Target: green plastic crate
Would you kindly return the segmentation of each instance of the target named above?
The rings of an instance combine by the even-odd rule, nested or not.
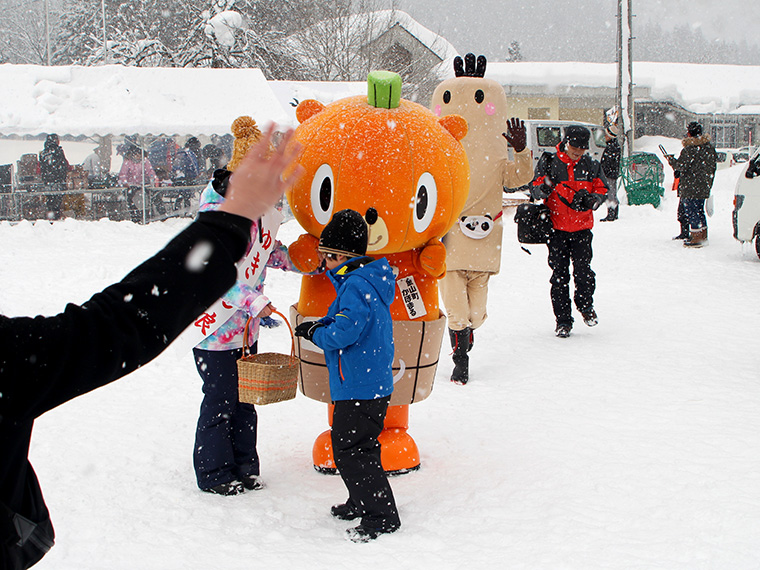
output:
[[[637,152],[630,157],[626,157],[621,160],[621,179],[627,195],[629,205],[637,205],[652,204],[655,208],[659,206],[661,199],[664,195],[664,189],[662,185],[664,178],[664,173],[662,164],[657,156],[651,153]]]

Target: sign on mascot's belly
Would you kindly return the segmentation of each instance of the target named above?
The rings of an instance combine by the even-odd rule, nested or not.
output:
[[[301,267],[318,268],[317,246],[320,234],[335,212],[349,208],[362,214],[369,226],[368,255],[377,258],[386,257],[396,274],[396,294],[391,309],[394,325],[394,390],[381,437],[383,468],[389,472],[404,472],[420,467],[418,448],[408,432],[408,405],[430,396],[446,324],[438,303],[438,281],[445,273],[446,252],[441,239],[458,219],[469,192],[469,165],[460,141],[467,133],[467,122],[457,114],[439,118],[422,106],[400,98],[401,76],[387,71],[373,71],[368,78],[368,96],[351,97],[326,105],[310,99],[298,105],[296,137],[303,147],[300,162],[307,172],[287,194],[290,209],[306,232],[289,247],[291,258]],[[299,336],[297,349],[300,363],[299,388],[308,398],[331,403],[327,370],[321,349]],[[297,324],[324,316],[336,293],[324,274],[303,276],[299,300],[291,309],[291,320]],[[329,430],[317,437],[313,452],[314,466],[322,472],[335,472]]]

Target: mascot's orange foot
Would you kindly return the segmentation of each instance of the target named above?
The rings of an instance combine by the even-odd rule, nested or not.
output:
[[[336,474],[337,472],[332,451],[331,430],[326,430],[317,437],[313,446],[313,458],[314,468],[321,473],[330,474]]]
[[[415,442],[405,429],[401,428],[385,428],[377,438],[382,447],[381,456],[381,460],[384,470],[389,474],[402,474],[419,469],[420,465],[419,451]]]
[[[384,470],[391,475],[402,474],[419,469],[420,465],[420,460],[418,448],[412,437],[402,428],[393,427],[384,429],[378,437],[381,447],[381,460]],[[314,468],[321,473],[330,474],[336,474],[337,470],[333,456],[331,438],[331,430],[327,430],[318,436],[313,447],[313,458]]]

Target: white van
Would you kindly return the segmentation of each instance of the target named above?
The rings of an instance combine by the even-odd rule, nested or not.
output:
[[[570,125],[582,125],[591,131],[588,154],[599,161],[606,145],[603,126],[575,121],[545,120],[525,120],[527,135],[527,146],[532,150],[534,169],[543,152],[555,152],[557,144],[563,139],[565,128]]]
[[[736,185],[734,201],[733,222],[734,236],[738,241],[746,242],[755,241],[755,247],[758,257],[760,257],[760,171],[760,149],[756,149],[749,162],[745,163]],[[747,178],[747,172],[750,168],[754,169],[750,172],[751,178]]]
[[[595,159],[599,161],[606,145],[603,127],[594,124],[575,121],[547,120],[525,120],[526,132],[526,146],[532,151],[533,171],[544,152],[556,152],[556,147],[563,138],[565,128],[570,125],[581,125],[587,127],[591,132],[588,153]],[[521,187],[506,190],[510,193],[521,192],[529,192],[530,184]],[[512,204],[514,197],[505,196],[504,204]],[[513,152],[510,147],[509,152]]]

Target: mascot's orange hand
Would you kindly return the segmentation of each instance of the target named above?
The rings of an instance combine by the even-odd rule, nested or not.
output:
[[[319,239],[310,234],[303,234],[296,239],[288,248],[288,252],[292,261],[298,270],[303,273],[311,273],[317,270],[320,264],[318,253],[318,249]]]
[[[416,268],[420,273],[427,274],[436,278],[442,277],[446,270],[446,249],[442,242],[437,238],[428,242],[421,251],[419,256],[415,261]]]

